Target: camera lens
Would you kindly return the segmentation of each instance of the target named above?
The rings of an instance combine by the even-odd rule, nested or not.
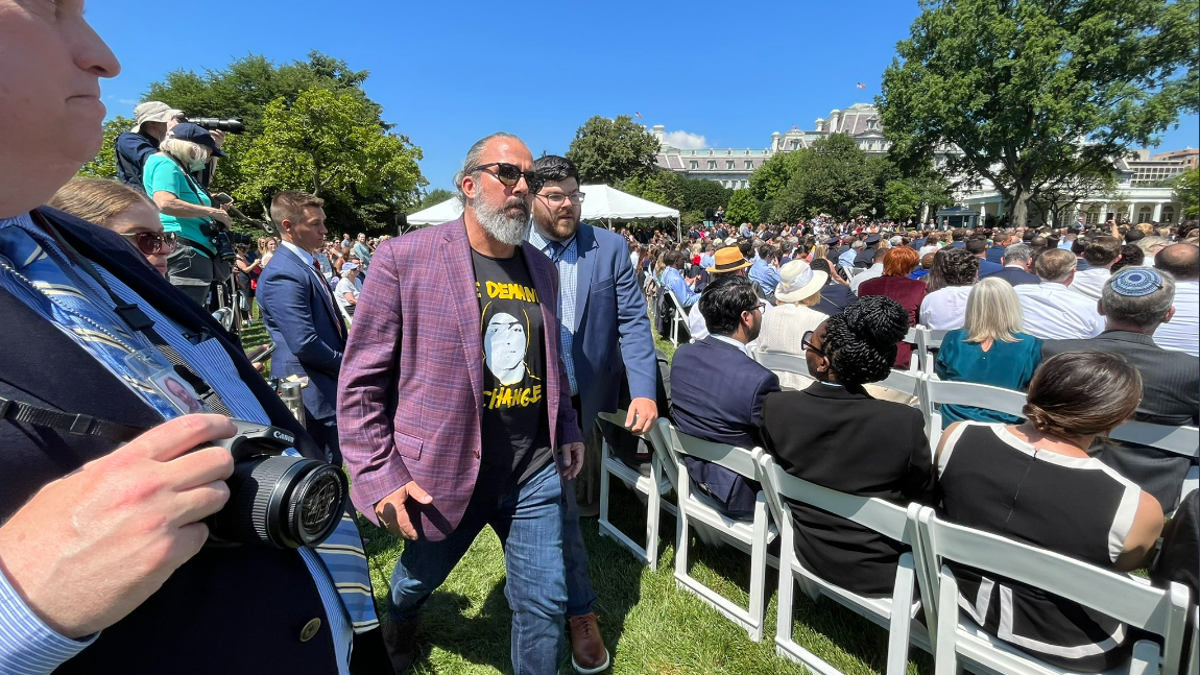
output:
[[[300,457],[282,456],[260,456],[236,463],[233,476],[227,481],[231,492],[229,501],[223,509],[211,519],[210,530],[214,540],[285,548],[320,545],[334,531],[344,512],[347,496],[347,480],[339,469],[327,463]]]

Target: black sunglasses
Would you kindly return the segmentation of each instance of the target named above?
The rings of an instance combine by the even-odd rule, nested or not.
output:
[[[819,348],[815,347],[812,343],[812,339],[814,336],[814,331],[809,330],[802,336],[801,345],[803,351],[811,351],[825,357],[825,353]]]
[[[169,253],[174,251],[178,243],[176,233],[138,232],[136,233],[122,233],[122,236],[129,238],[143,255],[157,255],[165,252]]]
[[[523,176],[531,193],[537,193],[545,183],[545,179],[540,177],[533,171],[523,171],[514,164],[502,162],[495,162],[472,167],[468,173],[474,173],[478,171],[484,171],[496,177],[505,187],[514,187]],[[494,166],[495,170],[489,170]]]

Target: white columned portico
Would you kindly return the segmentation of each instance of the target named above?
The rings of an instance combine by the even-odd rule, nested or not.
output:
[[[1162,210],[1163,206],[1163,202],[1159,202],[1155,203],[1153,212],[1152,221],[1156,223],[1161,222]]]

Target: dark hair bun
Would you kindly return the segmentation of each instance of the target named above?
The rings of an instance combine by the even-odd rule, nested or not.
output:
[[[861,339],[868,342],[881,351],[885,351],[894,346],[906,336],[909,326],[908,314],[898,302],[885,296],[866,296],[846,308],[843,313],[848,329]]]

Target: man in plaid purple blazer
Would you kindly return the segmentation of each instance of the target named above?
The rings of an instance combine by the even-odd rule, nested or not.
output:
[[[396,672],[406,669],[417,654],[415,637],[418,609],[459,561],[484,525],[491,525],[505,546],[507,572],[506,594],[513,610],[511,656],[515,673],[556,673],[566,602],[562,539],[562,486],[559,474],[572,479],[582,465],[583,442],[559,355],[556,272],[551,262],[525,241],[533,193],[539,186],[529,149],[515,136],[499,133],[473,144],[455,181],[465,208],[463,218],[386,241],[373,256],[371,275],[360,296],[342,366],[337,414],[344,458],[351,473],[353,500],[360,511],[408,542],[393,571],[385,636]]]

